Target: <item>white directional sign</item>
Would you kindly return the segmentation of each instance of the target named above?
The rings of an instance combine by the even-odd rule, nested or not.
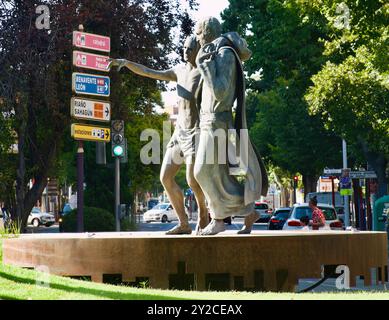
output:
[[[378,177],[374,171],[350,171],[350,169],[348,169],[349,171],[349,178],[352,179],[374,179]],[[324,175],[337,176],[343,175],[342,174],[342,169],[324,169]]]
[[[373,179],[377,178],[377,174],[373,171],[351,171],[350,174],[350,178],[353,179]]]
[[[98,121],[109,122],[111,118],[111,107],[109,102],[100,101],[96,100],[79,98],[74,96],[71,100],[71,115],[73,118],[87,120],[93,120]]]
[[[342,173],[342,169],[324,169],[324,174],[327,175],[340,175]]]

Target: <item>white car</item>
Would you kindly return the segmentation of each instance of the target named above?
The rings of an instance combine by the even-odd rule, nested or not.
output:
[[[255,201],[255,210],[260,216],[258,220],[255,222],[262,223],[267,223],[269,222],[272,215],[272,211],[267,203],[258,201]]]
[[[28,224],[32,225],[35,227],[37,227],[41,225],[46,225],[44,226],[49,227],[55,223],[55,218],[53,214],[47,213],[42,213],[39,207],[34,207],[31,212],[28,218]]]
[[[143,221],[148,223],[153,221],[166,223],[164,222],[170,222],[178,219],[177,215],[175,211],[170,203],[162,203],[155,206],[150,210],[146,211],[143,216]]]
[[[255,206],[254,208],[257,214],[258,212],[259,216],[259,217],[256,223],[268,223],[272,215],[272,209],[270,209],[268,204],[266,202],[262,202],[258,200],[259,201],[255,201]],[[232,219],[239,218],[244,218],[244,216],[240,216],[234,215],[233,214]]]
[[[304,227],[300,220],[302,217],[308,216],[311,221],[312,219],[312,211],[307,202],[302,204],[295,204],[292,209],[291,213],[288,220],[284,223],[283,230],[300,230]],[[335,208],[331,205],[320,203],[316,204],[322,211],[325,217],[326,221],[326,226],[319,228],[322,230],[343,230],[343,223],[338,219],[337,214]]]

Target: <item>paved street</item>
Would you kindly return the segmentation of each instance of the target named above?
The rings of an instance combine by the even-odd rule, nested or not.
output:
[[[32,225],[27,226],[27,233],[59,233],[59,228],[58,224],[55,224],[49,227],[41,226],[37,227],[33,227]]]

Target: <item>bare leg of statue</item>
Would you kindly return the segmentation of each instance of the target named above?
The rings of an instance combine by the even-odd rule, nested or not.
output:
[[[253,212],[245,217],[244,225],[241,230],[240,230],[236,233],[241,234],[250,234],[252,229],[253,224],[259,219],[259,214],[255,211],[253,211]]]
[[[167,149],[161,168],[160,178],[163,185],[170,201],[177,214],[179,220],[179,224],[172,229],[166,232],[167,235],[187,234],[191,234],[192,232],[188,222],[188,217],[185,211],[183,194],[181,189],[175,181],[175,177],[177,173],[181,166],[179,159],[180,150],[177,145]]]
[[[187,162],[186,171],[186,176],[188,184],[194,193],[196,200],[198,208],[198,219],[196,227],[196,235],[199,235],[200,231],[207,226],[209,222],[208,215],[208,211],[206,205],[205,197],[203,192],[198,183],[194,177],[193,168],[194,170],[194,158],[191,162]]]

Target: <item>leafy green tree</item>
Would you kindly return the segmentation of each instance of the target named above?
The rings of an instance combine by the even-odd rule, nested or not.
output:
[[[313,85],[309,90],[306,97],[311,113],[320,116],[326,127],[339,133],[349,143],[362,150],[367,163],[377,172],[379,185],[378,196],[386,195],[389,179],[385,169],[389,167],[389,62],[388,49],[389,29],[388,25],[389,11],[389,5],[383,1],[343,1],[342,10],[335,11],[340,6],[338,1],[312,1],[308,6],[307,14],[313,13],[326,18],[326,37],[323,41],[325,50],[323,54],[328,61],[313,78]],[[341,23],[335,23],[339,18]]]
[[[316,190],[316,182],[324,167],[329,166],[339,167],[341,163],[341,138],[326,129],[318,116],[312,116],[308,114],[308,106],[304,98],[305,92],[311,84],[311,76],[318,72],[325,59],[321,56],[325,46],[318,41],[324,34],[320,27],[325,19],[303,19],[296,0],[230,0],[230,5],[222,14],[224,31],[237,31],[246,37],[249,47],[253,52],[252,58],[244,64],[249,76],[261,72],[261,79],[249,79],[249,89],[247,101],[250,134],[254,142],[268,163],[280,167],[283,171],[293,174],[298,172],[302,174],[305,193]]]
[[[2,163],[1,172],[10,178],[0,183],[10,183],[2,188],[8,191],[6,196],[13,218],[22,220],[22,226],[25,226],[30,211],[40,197],[46,185],[48,177],[62,176],[70,168],[64,163],[68,156],[60,157],[65,153],[71,152],[74,147],[69,141],[69,129],[71,120],[69,114],[69,103],[71,95],[72,50],[71,33],[82,23],[86,31],[110,36],[112,47],[111,56],[116,57],[126,57],[132,60],[155,67],[166,68],[172,64],[167,54],[180,49],[173,40],[172,30],[179,27],[186,30],[190,27],[190,21],[180,8],[178,0],[171,1],[163,0],[119,0],[109,1],[81,0],[77,1],[63,0],[54,0],[46,2],[50,10],[50,30],[35,29],[35,21],[38,16],[35,12],[35,8],[44,1],[29,0],[19,1],[0,1],[0,108],[3,116],[0,120],[0,126],[7,128],[6,134],[14,136],[18,146],[18,153],[13,161]],[[111,98],[114,119],[129,120],[129,114],[134,113],[144,116],[152,115],[154,106],[161,103],[160,94],[161,85],[155,81],[134,76],[128,73],[112,73],[111,79],[113,88]],[[1,157],[8,157],[8,141],[4,141],[0,135]],[[27,187],[32,177],[35,182],[32,188]],[[195,0],[189,0],[190,5],[195,5]],[[12,181],[12,173],[16,182]]]

